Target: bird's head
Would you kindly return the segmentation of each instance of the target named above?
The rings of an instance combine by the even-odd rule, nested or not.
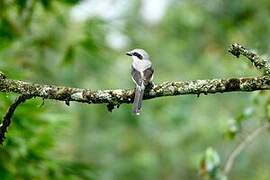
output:
[[[140,60],[149,60],[149,56],[147,52],[145,50],[141,49],[134,49],[130,51],[125,54],[134,58],[138,58]]]

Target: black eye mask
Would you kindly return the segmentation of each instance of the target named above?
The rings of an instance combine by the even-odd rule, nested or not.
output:
[[[143,59],[143,56],[136,52],[132,54],[137,57],[141,60]]]

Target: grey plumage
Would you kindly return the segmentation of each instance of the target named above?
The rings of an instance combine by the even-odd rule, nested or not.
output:
[[[136,85],[134,100],[133,104],[133,108],[132,112],[139,116],[142,105],[142,101],[144,93],[145,87],[147,87],[152,80],[154,71],[152,67],[152,64],[149,58],[149,56],[144,50],[140,49],[135,49],[131,51],[126,54],[133,57],[132,58],[133,60],[131,70],[132,79]]]

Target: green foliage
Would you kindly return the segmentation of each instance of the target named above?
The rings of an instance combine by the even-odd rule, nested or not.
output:
[[[201,171],[200,173],[205,177],[210,178],[208,179],[226,180],[226,176],[225,178],[221,173],[220,168],[220,158],[217,152],[212,148],[207,148],[204,155],[201,160],[201,164],[200,171]]]

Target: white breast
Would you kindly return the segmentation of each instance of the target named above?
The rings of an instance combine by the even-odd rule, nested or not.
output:
[[[151,67],[152,64],[151,61],[147,60],[142,60],[138,59],[135,55],[135,58],[133,55],[133,60],[132,65],[136,70],[142,72],[147,69]]]

